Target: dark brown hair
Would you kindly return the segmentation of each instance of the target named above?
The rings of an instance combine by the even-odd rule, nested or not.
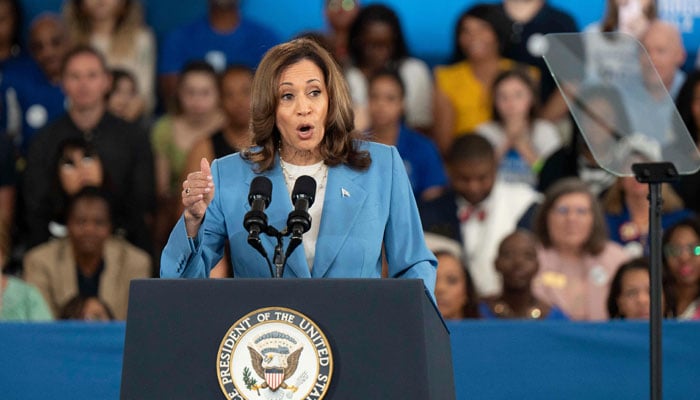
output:
[[[502,124],[503,118],[496,106],[496,91],[499,85],[504,81],[511,78],[516,79],[523,83],[528,90],[531,96],[531,103],[528,112],[529,125],[531,125],[537,117],[539,110],[539,89],[531,75],[522,67],[518,67],[501,72],[495,79],[491,91],[493,96],[492,109],[493,120]]]
[[[359,150],[359,145],[362,137],[354,128],[354,115],[349,90],[340,69],[329,52],[313,40],[301,38],[275,46],[266,53],[259,65],[253,80],[251,112],[251,126],[253,134],[253,144],[258,147],[244,152],[243,157],[257,164],[257,172],[270,170],[274,165],[281,137],[275,122],[276,118],[276,111],[279,101],[279,79],[284,69],[303,60],[308,60],[316,64],[323,73],[328,94],[329,103],[324,136],[320,144],[320,153],[326,165],[333,166],[344,164],[358,170],[366,170],[372,162],[368,152]]]
[[[601,32],[611,32],[619,30],[619,18],[617,0],[607,0],[606,9],[601,28]],[[656,0],[650,0],[648,5],[643,11],[644,15],[650,20],[656,19],[657,17]]]
[[[611,281],[609,293],[607,300],[607,308],[610,319],[623,319],[626,317],[621,314],[618,305],[618,299],[622,292],[622,280],[627,272],[637,270],[645,271],[649,274],[649,261],[645,258],[636,258],[622,264],[617,271]]]
[[[476,319],[480,318],[479,308],[478,310],[479,301],[473,280],[469,271],[462,261],[453,252],[446,250],[438,250],[434,252],[436,258],[443,256],[447,256],[456,258],[462,268],[460,268],[465,279],[466,296],[467,300],[462,309],[462,318],[467,319]]]

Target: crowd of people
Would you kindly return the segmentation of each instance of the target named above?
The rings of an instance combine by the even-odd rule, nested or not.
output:
[[[433,294],[444,319],[508,318],[576,320],[641,319],[649,318],[649,187],[628,176],[620,177],[610,172],[612,139],[636,131],[634,110],[625,109],[624,94],[609,82],[624,81],[636,67],[643,76],[645,67],[625,64],[609,50],[635,52],[629,45],[614,47],[615,33],[631,35],[644,45],[666,93],[671,97],[693,142],[700,146],[700,71],[682,71],[687,55],[677,28],[657,18],[655,0],[608,0],[601,22],[579,28],[570,15],[542,0],[516,0],[468,5],[455,21],[453,57],[434,67],[412,54],[404,35],[408,27],[390,6],[356,0],[324,0],[327,32],[301,32],[287,44],[274,31],[242,15],[238,0],[209,0],[207,14],[171,32],[158,44],[137,0],[65,1],[62,14],[43,13],[29,22],[28,37],[21,38],[21,7],[18,0],[0,0],[0,264],[4,271],[0,285],[0,320],[126,319],[129,280],[160,276],[260,276],[250,265],[260,257],[228,224],[242,231],[247,189],[253,174],[244,167],[251,159],[280,182],[274,189],[291,191],[297,175],[315,175],[320,192],[303,245],[289,259],[294,276],[421,277]],[[663,186],[664,316],[700,320],[700,172]],[[559,91],[542,57],[542,34],[578,32],[590,35],[600,45],[581,48],[581,86],[564,85]],[[350,219],[338,230],[325,229],[321,218],[347,218],[326,193],[347,177],[363,183],[341,187],[343,199],[363,191],[372,210],[358,206],[361,222]],[[290,107],[308,96],[308,118],[299,129]],[[331,261],[340,254],[360,259],[354,272]],[[566,103],[573,97],[585,103],[583,118],[572,117]],[[337,242],[344,229],[362,238],[353,243]],[[635,155],[654,162],[652,151],[640,145]],[[281,80],[288,89],[280,97],[270,85]],[[309,136],[315,147],[307,149],[294,135]],[[380,231],[362,222],[388,219]],[[419,245],[413,228],[420,225],[426,241]],[[390,166],[399,157],[407,179]],[[212,201],[215,191],[226,203]],[[269,209],[285,216],[289,209]]]

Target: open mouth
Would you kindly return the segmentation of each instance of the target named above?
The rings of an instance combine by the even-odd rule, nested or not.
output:
[[[302,139],[306,139],[310,138],[313,134],[314,126],[311,124],[301,124],[297,126],[297,130],[298,134]]]
[[[302,124],[297,127],[297,130],[303,133],[305,133],[313,129],[313,125],[309,124]]]

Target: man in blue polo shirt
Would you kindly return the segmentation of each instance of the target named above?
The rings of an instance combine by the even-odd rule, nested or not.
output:
[[[69,47],[67,32],[65,26],[59,16],[51,14],[42,14],[33,21],[30,27],[29,48],[33,61],[11,61],[6,65],[0,85],[0,93],[2,93],[2,111],[0,115],[0,129],[5,130],[19,149],[21,155],[25,156],[35,132],[65,112],[65,97],[60,85],[60,73],[61,63]]]
[[[277,35],[270,29],[258,23],[242,17],[239,10],[239,0],[208,0],[208,15],[169,33],[162,44],[159,57],[158,74],[162,99],[172,99],[175,92],[178,73],[189,60],[204,60],[211,64],[217,72],[221,72],[228,66],[234,64],[242,64],[254,69],[266,51],[280,41]]]

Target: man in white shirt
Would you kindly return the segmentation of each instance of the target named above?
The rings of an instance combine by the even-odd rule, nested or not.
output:
[[[515,230],[519,220],[530,207],[539,200],[539,193],[526,184],[502,182],[497,177],[498,164],[491,144],[482,136],[472,134],[459,137],[452,146],[445,159],[451,187],[445,194],[434,200],[419,205],[424,231],[441,234],[460,241],[465,251],[467,264],[479,296],[491,296],[500,293],[502,284],[499,276],[494,269],[494,261],[500,241],[511,232]]]

